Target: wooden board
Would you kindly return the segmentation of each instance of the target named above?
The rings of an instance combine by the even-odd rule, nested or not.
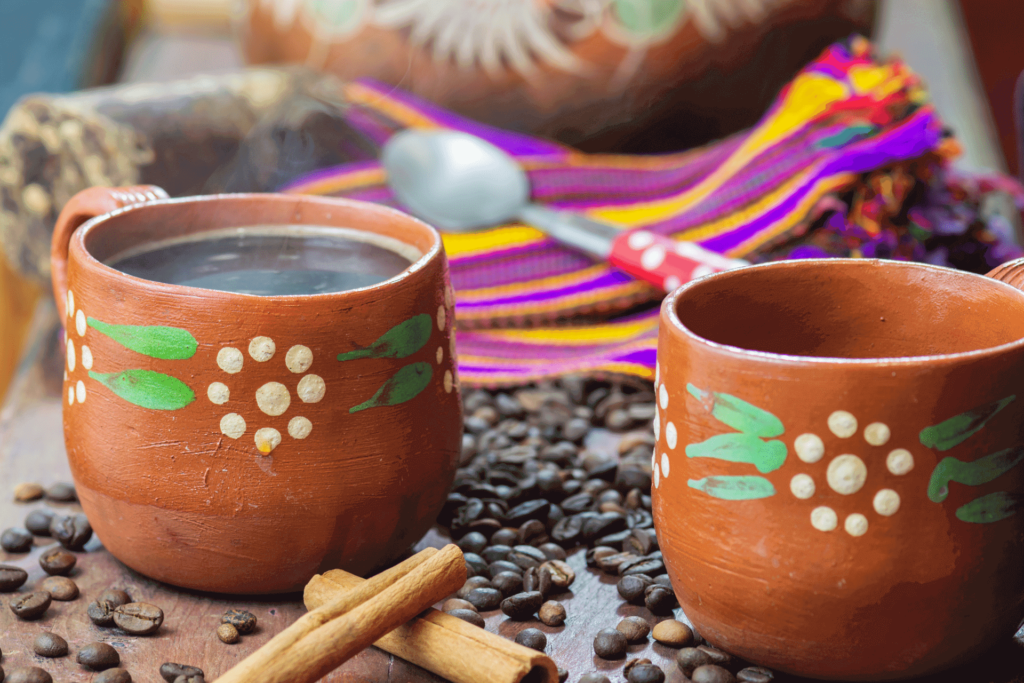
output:
[[[95,538],[82,554],[72,576],[83,593],[75,602],[54,602],[43,619],[33,622],[18,621],[7,607],[11,596],[0,594],[0,646],[3,668],[8,672],[20,666],[42,666],[59,682],[85,682],[95,677],[74,661],[76,651],[90,641],[105,641],[116,647],[135,681],[159,683],[158,666],[167,660],[201,667],[211,682],[305,612],[298,595],[257,598],[204,594],[185,591],[148,580],[116,561]],[[40,506],[73,510],[78,506],[14,502],[10,492],[18,481],[37,481],[44,484],[70,480],[63,443],[60,396],[63,361],[55,315],[48,304],[41,307],[28,350],[0,416],[0,528],[20,526],[27,512]],[[511,622],[498,611],[487,616],[487,629],[511,638],[522,628],[537,627],[548,633],[548,653],[559,666],[568,670],[570,683],[589,671],[601,670],[617,683],[624,681],[621,671],[624,661],[605,661],[593,655],[593,635],[601,628],[612,627],[624,616],[638,615],[656,621],[645,608],[624,604],[617,595],[614,578],[586,568],[582,552],[575,552],[568,560],[578,575],[569,595],[560,596],[569,614],[565,626],[555,629],[533,622]],[[89,602],[108,586],[125,589],[134,599],[150,602],[165,610],[165,624],[154,637],[133,637],[93,625],[84,613]],[[922,680],[921,683],[949,683],[967,681],[999,683],[1024,683],[1024,631],[995,645],[992,651],[956,671]],[[326,681],[350,683],[402,682],[435,683],[442,679],[372,647],[327,676]],[[257,631],[232,647],[217,641],[214,631],[224,610],[235,607],[255,612],[260,623]],[[629,647],[628,659],[645,656],[664,669],[669,683],[688,681],[676,667],[674,649],[650,642]],[[73,654],[55,661],[33,655],[30,642],[41,630],[50,630],[68,639]],[[38,566],[39,546],[27,555],[0,554],[3,562],[24,567],[31,574],[22,592],[46,576]],[[433,530],[417,546],[440,546],[448,540]],[[614,440],[589,446],[614,448]],[[776,681],[797,683],[799,679],[779,676]]]

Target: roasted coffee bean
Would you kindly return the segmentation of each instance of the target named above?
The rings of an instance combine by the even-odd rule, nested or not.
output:
[[[134,635],[147,635],[156,632],[162,624],[164,616],[163,611],[157,606],[148,603],[136,602],[118,606],[114,610],[114,623],[125,632]]]
[[[75,566],[77,559],[73,554],[61,548],[52,548],[41,555],[39,559],[39,564],[45,572],[51,575],[66,575],[70,573]]]
[[[216,630],[216,635],[220,641],[226,644],[232,644],[236,643],[241,639],[238,630],[231,623],[221,623]]]
[[[654,584],[649,586],[645,589],[644,600],[645,605],[653,614],[660,615],[666,615],[670,614],[676,605],[676,599],[674,593],[669,589],[659,584]]]
[[[462,555],[467,568],[468,573],[474,576],[480,576],[489,579],[491,575],[488,568],[488,564],[484,558],[474,553],[466,552]]]
[[[575,514],[590,510],[593,506],[595,502],[595,497],[588,493],[580,493],[569,497],[561,501],[560,506],[565,513],[570,514]]]
[[[490,580],[484,577],[475,576],[467,579],[461,588],[456,592],[456,596],[462,599],[467,599],[467,595],[472,591],[478,588],[492,588],[494,587]]]
[[[582,529],[585,519],[578,515],[573,515],[565,518],[556,523],[551,532],[551,536],[555,541],[567,546],[574,545],[582,539]]]
[[[523,646],[543,652],[546,648],[547,640],[546,635],[538,629],[534,628],[528,628],[519,632],[515,638],[515,642]]]
[[[627,531],[627,517],[621,513],[605,512],[597,515],[586,520],[583,525],[582,533],[585,539],[594,539],[621,532]]]
[[[606,573],[613,574],[617,574],[619,566],[625,562],[636,559],[636,556],[631,553],[616,553],[602,557],[597,562],[597,567]]]
[[[132,601],[128,593],[120,589],[109,588],[104,590],[99,597],[98,600],[106,601],[111,603],[116,606],[130,603]]]
[[[559,545],[555,543],[549,542],[538,546],[548,560],[558,560],[565,561],[567,557],[566,551]]]
[[[537,473],[536,478],[538,488],[541,493],[550,499],[560,491],[562,487],[562,480],[558,471],[554,470],[544,470]]]
[[[468,609],[476,612],[476,607],[469,602],[465,600],[457,598],[449,598],[442,606],[442,611],[447,612],[457,609]]]
[[[537,520],[529,520],[520,526],[518,542],[522,545],[529,546],[538,546],[546,542],[549,538],[545,524]]]
[[[724,667],[731,667],[734,662],[733,656],[723,651],[706,644],[696,646],[698,649],[708,655],[710,663]]]
[[[36,584],[36,590],[41,590],[50,593],[53,600],[62,601],[68,601],[75,600],[79,595],[79,589],[76,583],[72,580],[63,576],[49,576]]]
[[[479,553],[488,563],[492,563],[498,561],[506,559],[508,555],[512,550],[512,547],[502,544],[497,544],[486,547]]]
[[[16,528],[10,528],[5,530],[0,535],[0,545],[6,552],[13,553],[24,553],[29,551],[33,544],[33,537],[27,530]]]
[[[85,515],[80,513],[69,516],[55,516],[51,522],[50,529],[50,535],[58,540],[62,546],[70,550],[81,550],[92,537],[93,531],[89,522]]]
[[[577,443],[581,442],[589,431],[591,426],[589,421],[581,418],[574,418],[565,423],[562,430],[562,435],[566,440]]]
[[[617,624],[616,629],[623,634],[628,642],[632,643],[644,641],[651,631],[651,627],[647,621],[641,617],[635,616],[630,616],[623,619]]]
[[[94,678],[92,683],[132,683],[132,678],[129,672],[125,668],[115,667],[116,668],[108,669]]]
[[[569,672],[568,670],[559,667],[557,670],[558,679],[558,683],[564,683],[568,680]]]
[[[66,640],[60,636],[49,632],[43,632],[34,639],[32,647],[34,652],[38,655],[49,658],[58,658],[68,655],[68,644]]]
[[[16,590],[25,583],[28,577],[28,573],[23,569],[19,567],[11,565],[0,565],[0,592],[11,592]]]
[[[642,665],[651,664],[651,660],[644,658],[635,658],[637,659],[628,660],[624,666],[622,672],[624,676],[628,679],[630,673],[635,666]]]
[[[458,547],[465,552],[480,553],[488,545],[487,538],[481,533],[476,531],[472,531],[463,536],[457,543]]]
[[[230,624],[235,627],[239,634],[244,635],[252,633],[255,629],[257,625],[257,619],[255,615],[248,611],[235,608],[228,610],[221,616],[221,624]]]
[[[728,670],[716,665],[710,664],[697,667],[690,676],[692,683],[735,683],[736,679]]]
[[[651,489],[652,480],[651,475],[639,467],[624,466],[619,468],[614,480],[616,486],[625,489],[637,488],[649,492]]]
[[[51,675],[43,669],[36,667],[25,667],[16,669],[7,674],[4,683],[54,683]]]
[[[610,556],[619,554],[619,552],[612,547],[596,546],[587,551],[585,555],[586,561],[588,567],[599,568],[599,562],[603,559]]]
[[[506,571],[508,572],[502,572],[492,578],[491,582],[502,594],[506,598],[522,591],[523,587],[523,576],[515,572]]]
[[[627,513],[627,523],[632,528],[638,528],[647,530],[652,535],[652,539],[655,547],[652,549],[657,549],[658,544],[656,534],[653,529],[653,519],[652,515],[649,511],[642,509],[632,510]]]
[[[536,519],[542,522],[546,521],[550,503],[544,499],[534,499],[520,504],[510,510],[506,515],[504,520],[507,525],[513,527],[519,527],[525,522],[531,519]]]
[[[625,654],[627,646],[627,640],[625,635],[621,632],[615,629],[610,629],[606,628],[599,631],[594,640],[593,645],[595,654],[605,659],[616,659],[621,657]]]
[[[36,592],[20,594],[12,599],[10,603],[10,610],[19,618],[25,620],[32,620],[41,617],[46,611],[51,603],[51,598],[50,594],[44,591],[36,591]]]
[[[508,556],[508,560],[518,565],[524,570],[539,566],[547,560],[546,556],[539,549],[526,545],[516,545]]]
[[[621,547],[625,540],[629,537],[630,532],[628,529],[595,539],[593,543],[598,545],[616,547]]]
[[[632,575],[644,575],[651,576],[658,575],[664,572],[665,568],[661,559],[640,558],[637,560],[623,563],[619,565],[618,571],[621,576]]]
[[[674,647],[680,647],[690,645],[693,641],[693,632],[689,626],[673,619],[660,621],[654,628],[652,634],[653,638],[660,643]]]
[[[629,510],[635,510],[641,507],[642,501],[643,491],[639,489],[635,488],[628,492],[624,499],[624,506]]]
[[[476,588],[469,592],[464,598],[471,603],[480,611],[488,611],[496,609],[500,606],[503,597],[500,591],[494,588]]]
[[[671,580],[668,574],[662,574],[654,577],[654,582],[667,587],[672,588]]]
[[[551,577],[551,571],[545,567],[534,567],[527,570],[523,576],[523,591],[535,591],[540,593],[545,596],[549,595],[554,591],[554,587]]]
[[[104,670],[116,667],[120,664],[120,657],[118,651],[109,644],[101,642],[93,642],[85,645],[78,651],[76,659],[78,663],[91,669],[96,670]]]
[[[46,489],[45,494],[46,498],[52,501],[65,502],[73,502],[77,500],[77,496],[74,486],[68,483],[58,482]]]
[[[478,613],[475,609],[452,609],[445,612],[450,615],[472,624],[481,628],[485,628],[485,620]]]
[[[769,669],[761,667],[747,667],[739,671],[736,675],[736,680],[742,683],[770,683],[774,678],[774,673]]]
[[[616,432],[621,432],[630,428],[635,421],[631,418],[626,410],[618,409],[610,412],[605,419],[605,426],[610,430]]]
[[[665,680],[665,675],[662,669],[650,663],[641,663],[631,668],[627,676],[628,683],[663,683]]]
[[[87,608],[87,615],[93,623],[99,626],[108,626],[113,625],[114,609],[118,606],[103,600],[98,600],[89,604]]]
[[[17,485],[14,490],[14,497],[16,502],[29,502],[37,500],[43,497],[44,493],[43,487],[37,483],[31,482],[24,482]]]
[[[161,665],[159,671],[161,675],[168,683],[172,683],[180,676],[192,677],[199,676],[204,676],[203,670],[193,666],[167,662]]]
[[[585,674],[579,679],[579,683],[611,683],[610,679],[605,675],[599,672],[592,672]]]
[[[554,627],[558,627],[563,625],[567,616],[565,607],[557,601],[550,600],[543,603],[538,611],[538,616],[541,622],[548,626]]]
[[[175,678],[173,683],[205,683],[205,678],[201,675],[188,676],[182,675]]]
[[[646,529],[633,527],[630,531],[630,534],[623,543],[622,548],[624,552],[629,552],[641,556],[645,556],[650,552],[656,548],[655,538],[654,534]]]
[[[537,591],[519,593],[503,600],[500,605],[502,612],[511,619],[521,621],[529,619],[534,615],[544,602],[544,596]]]
[[[505,417],[517,417],[523,415],[524,409],[519,400],[514,397],[504,393],[498,393],[495,398],[495,404],[499,414]]]
[[[491,563],[488,567],[489,573],[493,576],[505,572],[512,572],[522,574],[524,570],[516,563],[506,560],[499,560]]]
[[[493,533],[490,541],[492,545],[496,546],[500,545],[509,547],[514,544],[518,543],[518,530],[510,528],[502,528]]]
[[[684,647],[678,651],[676,658],[678,666],[686,676],[691,677],[695,669],[711,663],[711,659],[707,653],[694,647]]]
[[[550,560],[541,564],[541,568],[549,570],[552,584],[557,588],[565,590],[575,582],[576,574],[569,564],[564,561],[558,560]]]
[[[27,515],[24,521],[25,528],[31,533],[36,536],[42,536],[46,537],[50,536],[49,526],[55,514],[48,510],[34,510]]]

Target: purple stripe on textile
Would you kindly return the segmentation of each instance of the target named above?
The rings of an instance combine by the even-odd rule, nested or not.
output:
[[[521,294],[506,296],[496,295],[486,301],[477,303],[471,302],[458,302],[459,307],[470,309],[481,307],[511,306],[515,304],[544,302],[568,297],[577,294],[594,293],[598,290],[632,282],[633,278],[620,271],[609,268],[604,274],[578,282],[575,284],[552,290],[542,291],[530,291]]]
[[[525,279],[534,280],[558,276],[578,271],[593,265],[593,261],[581,253],[561,246],[551,245],[540,249],[530,248],[517,249],[517,253],[509,254],[512,250],[495,254],[491,253],[473,261],[464,257],[454,257],[450,259],[450,266],[452,282],[456,290],[470,290],[504,285],[523,281]]]

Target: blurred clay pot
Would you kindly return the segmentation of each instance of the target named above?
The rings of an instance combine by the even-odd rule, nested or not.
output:
[[[105,547],[122,562],[151,578],[192,589],[230,593],[270,593],[300,589],[313,574],[335,567],[362,574],[403,553],[432,525],[445,500],[460,450],[462,419],[454,353],[452,293],[441,239],[434,229],[396,210],[356,201],[261,194],[168,199],[158,187],[94,189],[75,195],[61,214],[54,234],[52,271],[57,305],[65,323],[67,351],[64,422],[67,451],[80,502]],[[411,264],[397,276],[370,287],[317,295],[256,296],[167,284],[131,277],[103,263],[115,255],[151,242],[239,226],[272,224],[338,226],[386,237],[402,247]]]
[[[1024,381],[1024,293],[1007,283],[1020,279],[1021,262],[1002,267],[986,276],[908,262],[836,259],[780,262],[738,269],[692,281],[667,298],[662,306],[656,389],[659,400],[653,468],[654,518],[666,563],[682,607],[701,635],[726,651],[767,667],[814,678],[846,680],[891,680],[914,677],[947,668],[1014,634],[1024,616]]]

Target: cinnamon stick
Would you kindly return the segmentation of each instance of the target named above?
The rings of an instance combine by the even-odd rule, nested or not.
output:
[[[529,675],[529,683],[556,683],[558,679],[557,667],[549,657],[435,609],[428,609],[416,618],[378,639],[374,646],[417,665],[455,683],[520,683]],[[312,578],[304,591],[304,601],[307,609],[314,610],[366,585],[366,580],[341,570],[332,570]]]
[[[461,551],[453,544],[439,551],[428,549],[360,585],[360,590],[341,595],[310,612],[218,679],[218,683],[312,683],[388,632],[459,588],[465,582],[465,565]]]

